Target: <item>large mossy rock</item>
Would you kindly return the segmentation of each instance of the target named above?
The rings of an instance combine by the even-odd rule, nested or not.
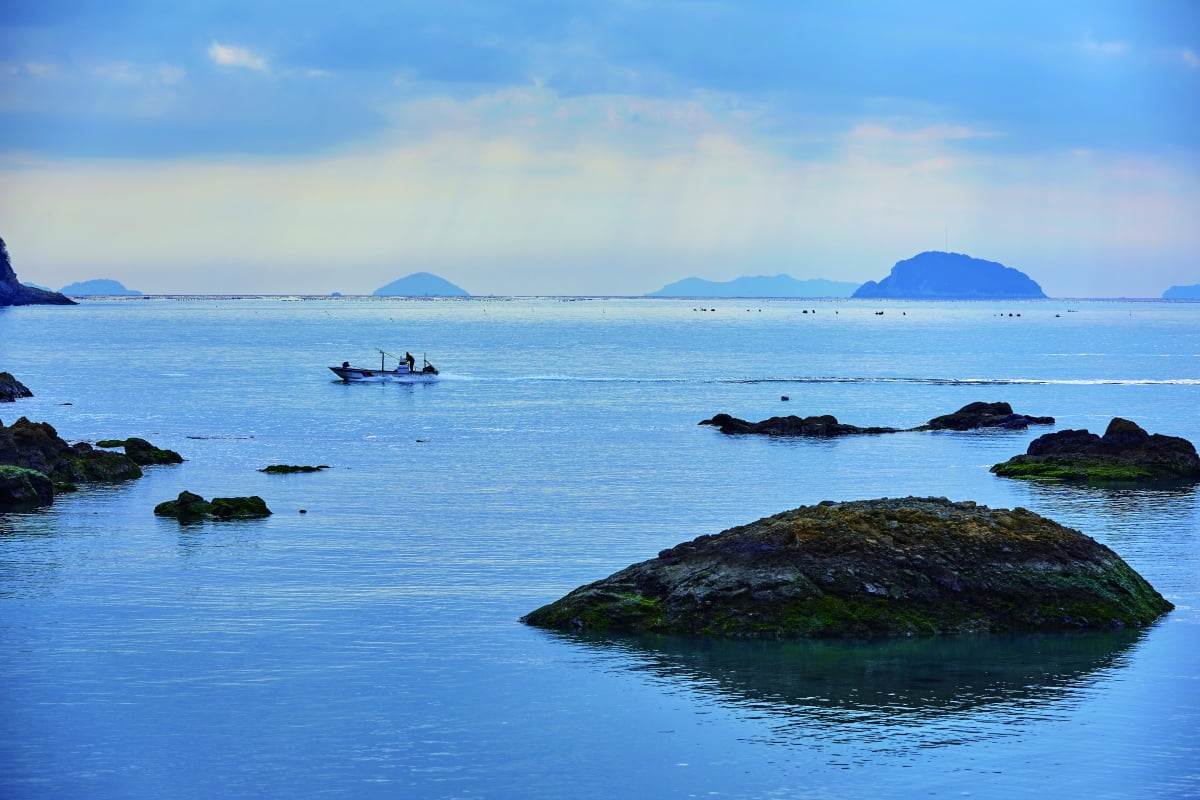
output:
[[[872,637],[921,634],[1048,631],[1147,625],[1173,606],[1111,550],[1083,534],[1024,509],[992,509],[969,502],[909,497],[806,506],[685,543],[572,592],[522,618],[527,624],[548,628],[783,638],[814,637]]]
[[[33,396],[32,392],[9,372],[0,372],[0,402],[12,402],[19,398],[25,398]]]
[[[1067,430],[1046,434],[1031,442],[1026,453],[992,467],[991,471],[1000,476],[1012,478],[1091,483],[1124,483],[1147,484],[1181,482],[1200,482],[1200,458],[1193,443],[1180,437],[1150,434],[1133,422],[1120,418],[1113,418],[1102,437],[1085,430]]]
[[[185,490],[180,493],[176,499],[158,504],[154,510],[155,515],[175,518],[182,522],[193,522],[208,519],[226,520],[263,518],[272,514],[261,497],[253,496],[217,498],[207,501],[201,496]]]
[[[0,512],[26,511],[52,504],[54,496],[53,485],[49,477],[39,471],[7,465],[0,465]]]

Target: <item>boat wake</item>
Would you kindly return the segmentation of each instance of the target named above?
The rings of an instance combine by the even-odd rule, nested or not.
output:
[[[438,377],[443,381],[488,382],[510,382],[657,384],[902,384],[992,386],[1021,385],[1200,385],[1200,379],[1128,379],[1112,378],[1076,379],[999,378],[908,377],[796,376],[681,378],[644,376],[636,377],[575,376],[559,374],[537,375],[476,376],[467,374],[443,374]]]

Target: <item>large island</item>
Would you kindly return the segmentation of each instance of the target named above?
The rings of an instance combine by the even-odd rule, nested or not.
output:
[[[896,263],[888,276],[878,282],[868,280],[853,293],[852,298],[883,299],[980,300],[1000,299],[1042,299],[1046,297],[1040,286],[1024,273],[996,262],[979,259],[958,253],[929,251]]]

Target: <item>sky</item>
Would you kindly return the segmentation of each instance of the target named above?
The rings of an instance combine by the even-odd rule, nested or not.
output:
[[[1200,283],[1200,3],[1189,0],[954,2],[570,0],[323,1],[289,0],[0,0],[0,228],[19,278],[57,289],[76,280],[110,277],[144,293],[366,293],[412,272],[428,270],[478,295],[642,295],[689,276],[722,282],[749,274],[859,282],[882,279],[894,263],[928,249],[962,252],[1022,270],[1053,297],[1158,297],[1168,286]]]

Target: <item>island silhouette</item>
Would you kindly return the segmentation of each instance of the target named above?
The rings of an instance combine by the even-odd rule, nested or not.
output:
[[[798,280],[786,274],[772,276],[744,276],[729,281],[719,282],[693,277],[686,278],[669,284],[662,288],[644,296],[651,297],[734,298],[738,297],[753,298],[782,298],[849,297],[859,287],[857,283],[814,279]]]
[[[417,272],[389,283],[373,292],[373,296],[432,297],[466,297],[470,296],[468,292],[460,287],[436,275],[426,272]]]
[[[1042,299],[1047,298],[1039,285],[1023,272],[999,263],[976,258],[964,254],[938,251],[928,251],[896,263],[888,276],[877,282],[868,280],[853,293],[852,298],[885,299],[935,299],[958,300],[985,299]]]

